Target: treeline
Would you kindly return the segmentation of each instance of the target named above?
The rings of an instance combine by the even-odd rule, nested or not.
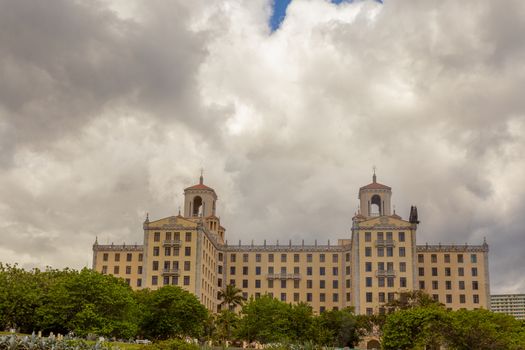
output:
[[[289,304],[266,295],[257,299],[243,300],[241,290],[230,285],[219,293],[223,311],[211,315],[194,295],[174,286],[166,286],[154,291],[147,290],[134,291],[121,279],[88,270],[27,270],[0,264],[0,329],[14,328],[23,333],[37,332],[66,334],[72,332],[79,336],[93,334],[120,339],[141,337],[153,340],[172,339],[189,337],[218,344],[235,341],[288,344],[308,344],[312,346],[355,346],[364,335],[372,333],[380,337],[383,349],[406,349],[435,348],[444,344],[450,349],[525,349],[525,323],[509,316],[482,310],[449,311],[422,292],[402,293],[395,301],[385,304],[388,314],[372,316],[356,315],[351,308],[327,311],[316,316],[308,303]]]

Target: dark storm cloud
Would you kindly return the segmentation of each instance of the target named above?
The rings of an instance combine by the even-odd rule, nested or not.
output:
[[[498,291],[524,292],[525,281],[513,267],[525,264],[518,249],[524,244],[522,210],[523,189],[518,185],[525,175],[525,120],[524,17],[525,6],[519,1],[468,1],[357,3],[336,6],[326,1],[292,1],[280,29],[270,34],[267,23],[271,3],[264,0],[244,2],[222,0],[205,2],[163,1],[106,3],[75,1],[0,1],[0,208],[1,260],[25,264],[81,267],[90,262],[90,246],[96,235],[101,243],[141,242],[141,223],[147,211],[153,219],[175,213],[182,202],[182,189],[195,181],[200,167],[205,166],[205,181],[219,192],[219,210],[229,241],[324,241],[350,237],[351,216],[358,210],[357,189],[371,181],[371,167],[377,164],[379,181],[393,187],[396,212],[406,218],[411,205],[418,205],[421,217],[418,243],[480,244],[485,236],[491,248],[492,285]]]

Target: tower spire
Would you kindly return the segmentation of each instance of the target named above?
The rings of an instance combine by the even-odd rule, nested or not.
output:
[[[374,164],[373,169],[373,183],[376,183],[376,167]]]
[[[202,184],[203,184],[203,174],[204,170],[205,169],[201,168],[201,171],[199,183]]]

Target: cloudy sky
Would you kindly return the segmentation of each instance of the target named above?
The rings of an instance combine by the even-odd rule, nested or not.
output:
[[[141,226],[147,211],[153,219],[175,214],[183,199],[183,189],[197,182],[201,166],[205,168],[205,183],[215,188],[220,200],[218,211],[230,242],[323,240],[349,237],[359,187],[371,182],[372,166],[377,166],[378,181],[392,186],[396,212],[406,218],[411,205],[418,205],[421,222],[417,242],[471,244],[489,243],[492,292],[525,292],[525,185],[525,3],[519,0],[425,1],[360,1],[336,4],[326,0],[292,0],[278,29],[270,28],[273,0],[138,1],[0,0],[0,261],[25,266],[82,267],[91,263],[91,246],[97,235],[100,243],[141,243]]]

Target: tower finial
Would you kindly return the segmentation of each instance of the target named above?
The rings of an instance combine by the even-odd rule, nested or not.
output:
[[[198,183],[203,184],[203,174],[204,170],[205,169],[201,168],[200,181],[200,182]]]
[[[373,183],[376,183],[376,167],[374,164],[373,169]]]
[[[178,210],[178,216],[181,216],[181,209],[179,205]]]

